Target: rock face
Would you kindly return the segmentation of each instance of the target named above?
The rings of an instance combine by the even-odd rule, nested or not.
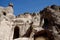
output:
[[[53,5],[51,6],[50,6],[46,8],[42,11],[40,12],[42,16],[43,20],[44,18],[44,23],[43,27],[44,29],[52,31],[53,36],[54,34],[54,39],[56,40],[60,40],[59,36],[60,38],[60,6]]]
[[[39,40],[39,37],[37,39],[36,38],[34,39],[34,35],[35,35],[35,33],[38,33],[39,32],[39,33],[45,33],[46,31],[45,32],[41,30],[48,30],[47,33],[48,35],[52,34],[54,36],[55,40],[60,40],[59,38],[60,37],[58,33],[60,32],[60,27],[59,26],[60,26],[60,7],[59,6],[55,6],[55,5],[50,6],[42,10],[40,13],[36,13],[36,14],[29,14],[29,13],[24,13],[24,14],[21,14],[17,16],[14,16],[14,14],[13,13],[15,13],[13,12],[13,4],[10,3],[8,7],[0,7],[0,40],[35,40],[36,39],[36,40]],[[45,39],[43,38],[43,34],[42,37],[40,35],[42,34],[40,34],[40,35],[38,34],[41,38],[40,39],[45,40],[46,38]],[[57,27],[58,31],[56,30]],[[50,31],[50,33],[48,31]],[[51,36],[49,36],[50,38]],[[47,39],[50,40],[50,39]],[[51,32],[52,31],[52,33]],[[49,33],[49,34],[48,33]]]
[[[15,17],[13,14],[13,8],[10,6],[9,6],[5,8],[4,7],[0,7],[0,40],[12,40],[11,36],[12,38],[12,34],[13,32],[12,33],[13,24],[14,24],[13,20]]]
[[[16,17],[13,15],[14,12],[13,12],[13,5],[10,3],[8,7],[0,7],[0,40],[13,40],[14,39],[14,40],[20,40],[20,39],[23,40],[24,38],[21,38],[21,37],[27,37],[27,36],[30,36],[30,33],[32,32],[32,28],[34,29],[35,28],[40,26],[40,14],[35,14],[34,16],[33,14],[28,14],[29,13],[22,14]],[[30,39],[29,38],[25,38],[25,39],[29,39],[30,40],[31,38]],[[36,28],[35,30],[37,30]],[[31,27],[33,27],[31,28]],[[26,35],[28,35],[26,36]],[[43,23],[43,22],[42,22]],[[40,28],[39,28],[40,29]],[[25,35],[25,36],[24,35]]]

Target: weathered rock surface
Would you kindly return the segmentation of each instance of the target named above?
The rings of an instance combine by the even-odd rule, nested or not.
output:
[[[48,30],[48,31],[52,31],[52,34],[53,34],[55,40],[60,40],[60,34],[59,33],[60,33],[60,6],[55,6],[55,5],[50,6],[44,9],[40,13],[36,13],[36,14],[29,14],[29,13],[24,13],[24,14],[21,14],[17,16],[16,17],[13,15],[14,11],[13,11],[13,4],[9,4],[9,6],[8,7],[0,7],[0,40],[35,40],[33,39],[34,37],[33,37],[35,34],[36,33],[42,30]],[[39,40],[39,37],[36,40]],[[41,38],[40,39],[45,40],[46,40]],[[46,32],[50,34],[49,32]],[[25,38],[25,37],[27,37]],[[43,33],[43,32],[42,33]],[[27,35],[27,36],[26,35]],[[43,36],[43,35],[42,36]],[[29,37],[28,36],[29,36]],[[50,36],[49,37],[50,37]]]

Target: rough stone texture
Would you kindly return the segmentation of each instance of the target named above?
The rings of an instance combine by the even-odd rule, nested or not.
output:
[[[32,38],[34,36],[35,32],[38,32],[38,31],[45,30],[43,27],[44,26],[44,23],[45,21],[44,18],[46,18],[49,19],[49,23],[51,26],[50,22],[52,18],[50,17],[50,15],[49,15],[51,13],[55,15],[51,15],[52,16],[58,20],[54,21],[54,23],[56,23],[56,24],[60,24],[60,9],[59,9],[60,7],[57,6],[57,8],[55,7],[52,8],[52,7],[48,7],[45,9],[44,10],[42,10],[42,12],[40,12],[40,14],[39,13],[36,13],[36,14],[29,14],[29,13],[21,14],[18,16],[15,17],[15,15],[13,14],[14,13],[14,10],[13,10],[13,5],[11,4],[8,7],[0,7],[0,40],[35,40]],[[51,30],[49,29],[49,31],[53,31],[53,33],[55,38],[55,40],[60,40],[59,38],[60,37],[60,35],[58,34],[58,31],[56,30],[56,28],[55,28],[56,26],[53,27],[53,30]],[[28,35],[28,34],[26,34],[26,32],[28,33],[27,31],[29,28],[32,27],[32,32],[31,32],[30,37],[27,37],[27,38],[23,37],[25,34]],[[18,31],[18,36],[16,32]],[[60,33],[60,29],[58,28]],[[41,38],[40,39],[45,40],[46,40]],[[38,40],[39,40],[39,37]],[[48,9],[46,10],[46,9]],[[51,11],[49,12],[49,11]],[[14,38],[14,37],[16,37]],[[46,13],[47,13],[47,14]],[[49,13],[49,14],[48,14]]]
[[[13,8],[9,6],[5,8],[4,7],[0,7],[0,40],[12,40],[12,35],[13,37],[12,33],[13,34],[12,30],[13,32],[13,28],[14,26],[13,27],[14,24],[14,23],[12,19],[12,16],[14,20],[15,16],[13,14]]]
[[[47,6],[49,7],[42,9],[44,10],[40,12],[42,16],[43,19],[44,17],[45,22],[44,20],[44,24],[43,28],[47,30],[52,31],[53,36],[54,34],[54,39],[56,40],[60,40],[60,33],[59,35],[60,31],[60,6],[53,5],[51,6]]]
[[[19,37],[17,39],[15,37],[15,40],[25,40],[25,39],[28,40],[29,39],[30,40],[34,40],[30,38],[23,38],[25,37],[21,38],[20,37],[22,37],[25,33],[26,35],[27,30],[31,27],[36,28],[37,27],[41,26],[40,25],[40,14],[36,14],[33,16],[30,14],[22,14],[16,17],[13,15],[14,11],[13,13],[13,8],[11,4],[7,7],[0,7],[0,40],[13,40],[15,32],[13,31],[15,31],[15,27],[18,27],[19,29]],[[33,22],[32,26],[31,25],[32,21]],[[38,29],[33,29],[36,30]],[[19,38],[20,38],[21,39],[19,39]]]

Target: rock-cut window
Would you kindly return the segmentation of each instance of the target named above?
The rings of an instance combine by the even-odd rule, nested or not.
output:
[[[6,16],[6,14],[7,13],[3,12],[3,15]]]

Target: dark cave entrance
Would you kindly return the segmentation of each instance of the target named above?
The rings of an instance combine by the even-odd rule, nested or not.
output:
[[[3,12],[3,15],[6,16],[6,14],[7,13]]]
[[[43,27],[44,29],[48,29],[48,26],[49,22],[47,18],[44,18],[44,23]]]
[[[19,27],[17,25],[14,29],[14,32],[13,39],[19,38]]]

